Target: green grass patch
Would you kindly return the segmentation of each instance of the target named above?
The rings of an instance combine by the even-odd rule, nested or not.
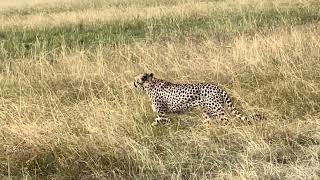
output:
[[[164,36],[170,36],[170,34],[177,34],[182,36],[187,32],[201,32],[201,30],[217,32],[222,32],[231,36],[235,34],[242,33],[254,34],[257,32],[266,30],[267,31],[279,26],[291,26],[317,22],[320,20],[320,13],[316,7],[313,8],[298,8],[277,10],[273,9],[264,11],[253,11],[247,10],[242,13],[232,12],[213,12],[209,15],[204,17],[193,16],[183,19],[179,19],[171,17],[165,17],[158,19],[136,19],[128,22],[120,21],[109,23],[99,23],[90,25],[82,24],[70,24],[60,27],[55,27],[38,30],[37,29],[29,30],[13,29],[0,31],[0,57],[7,58],[27,57],[31,55],[36,55],[42,52],[51,52],[52,50],[81,48],[93,48],[101,44],[120,44],[149,39],[153,39]]]

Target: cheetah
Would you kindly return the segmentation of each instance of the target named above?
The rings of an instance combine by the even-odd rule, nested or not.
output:
[[[177,84],[173,83],[154,77],[153,73],[144,73],[135,77],[134,82],[135,87],[142,90],[146,92],[151,99],[152,103],[152,107],[153,111],[157,113],[158,116],[152,124],[153,125],[170,121],[168,117],[169,114],[178,113],[182,113],[187,112],[195,108],[200,109],[204,111],[205,118],[204,122],[208,122],[213,119],[219,120],[225,122],[229,119],[225,116],[226,110],[230,110],[235,116],[242,120],[247,120],[246,116],[243,115],[234,107],[230,97],[226,91],[216,85],[207,83],[185,84]]]

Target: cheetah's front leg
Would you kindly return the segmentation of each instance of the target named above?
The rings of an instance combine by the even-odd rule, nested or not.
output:
[[[164,103],[160,102],[162,101],[156,101],[155,99],[152,103],[152,107],[153,111],[157,113],[158,115],[158,116],[152,124],[153,126],[157,125],[161,123],[166,123],[170,122],[170,120],[167,116],[166,113],[167,115],[166,111],[167,113],[167,108]]]
[[[170,119],[166,117],[161,116],[157,116],[159,117],[155,118],[155,121],[151,124],[154,126],[155,126],[162,123],[166,123],[170,122]]]

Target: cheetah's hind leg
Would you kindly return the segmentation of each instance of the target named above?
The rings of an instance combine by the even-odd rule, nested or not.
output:
[[[225,109],[224,111],[223,107],[219,107],[221,108],[215,109],[205,110],[205,117],[204,115],[205,119],[204,122],[208,122],[212,120],[216,120],[221,123],[225,125],[226,124],[228,124],[229,120],[225,115]]]

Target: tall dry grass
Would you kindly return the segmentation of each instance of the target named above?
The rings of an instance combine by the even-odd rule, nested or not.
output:
[[[102,44],[92,48],[64,48],[62,43],[61,51],[35,53],[27,57],[0,59],[0,178],[45,179],[228,179],[318,179],[320,175],[320,116],[319,112],[320,92],[320,52],[319,23],[305,25],[277,27],[267,32],[256,31],[253,35],[244,33],[234,34],[224,40],[218,39],[210,29],[204,31],[200,39],[192,32],[185,32],[185,38],[172,36],[167,39],[152,39],[145,41],[137,41],[127,44],[110,45]],[[232,94],[241,110],[249,115],[257,113],[264,114],[265,119],[249,125],[236,121],[226,126],[215,124],[205,127],[201,122],[201,115],[194,113],[172,117],[172,123],[166,126],[152,127],[151,124],[155,116],[146,95],[133,89],[132,80],[135,75],[145,71],[154,72],[157,77],[176,82],[212,82],[223,86]]]
[[[40,60],[22,59],[10,63],[2,62],[2,68],[6,70],[1,76],[2,91],[1,116],[1,135],[3,140],[1,147],[1,173],[5,175],[25,173],[24,177],[47,175],[62,177],[66,175],[96,178],[114,176],[126,178],[131,177],[198,178],[209,177],[232,178],[316,178],[319,174],[319,81],[319,39],[317,26],[302,30],[294,29],[288,34],[280,30],[271,35],[254,37],[250,39],[244,36],[237,37],[230,45],[230,49],[221,46],[208,37],[205,41],[196,43],[189,41],[183,43],[175,42],[146,44],[140,43],[113,48],[109,47],[102,47],[93,52],[77,51],[71,54],[61,54],[56,63],[50,65],[43,56]],[[176,117],[169,127],[151,127],[150,124],[155,116],[150,109],[150,104],[145,96],[132,89],[132,76],[144,71],[154,71],[156,76],[177,82],[198,82],[202,81],[218,83],[226,86],[231,93],[241,102],[244,112],[257,111],[265,113],[268,119],[249,126],[240,124],[224,126],[216,125],[205,129],[200,122],[200,115]]]

